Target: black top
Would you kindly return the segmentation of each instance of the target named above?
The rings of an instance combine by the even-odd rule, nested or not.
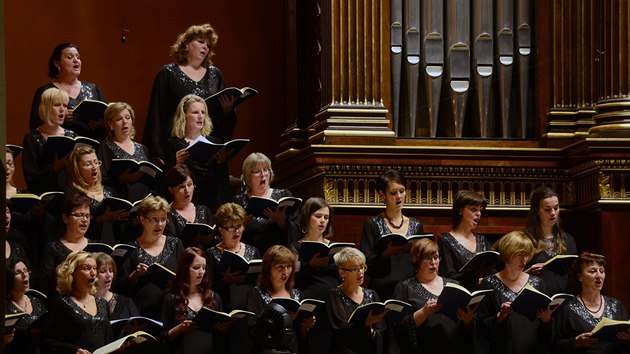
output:
[[[383,335],[386,327],[384,322],[374,325],[375,336],[372,339],[370,328],[363,325],[351,324],[347,322],[351,314],[358,306],[380,301],[377,293],[370,289],[362,288],[363,292],[363,301],[359,304],[355,302],[347,296],[338,288],[334,288],[329,291],[325,300],[327,316],[333,331],[333,340],[331,345],[332,353],[348,354],[357,353],[383,353]]]
[[[163,144],[171,135],[174,118],[177,106],[182,98],[189,93],[205,98],[225,88],[224,81],[220,70],[214,66],[209,66],[203,78],[198,81],[192,81],[174,62],[161,67],[154,81],[143,136],[143,142],[149,150],[152,156],[165,160],[165,153],[163,149]],[[213,131],[212,135],[221,138],[222,142],[231,139],[233,131],[236,125],[236,116],[234,112],[226,116],[221,109],[209,112],[213,125]]]
[[[378,292],[380,297],[384,299],[390,298],[397,283],[406,279],[413,277],[414,273],[410,258],[409,252],[403,253],[399,255],[393,255],[388,260],[374,252],[374,246],[380,237],[387,234],[392,233],[387,224],[386,220],[379,214],[366,220],[363,226],[361,242],[361,251],[366,255],[366,263],[368,267],[367,275],[371,280],[366,286]],[[419,220],[409,217],[409,227],[406,236],[424,233],[422,224]]]
[[[148,149],[143,145],[134,141],[134,154],[129,154],[108,137],[103,140],[98,149],[97,154],[102,163],[101,168],[102,184],[115,188],[118,196],[132,202],[143,199],[150,193],[156,193],[158,190],[158,181],[151,185],[141,181],[120,183],[117,176],[110,176],[111,161],[114,159],[129,159],[137,161],[149,161]]]
[[[324,300],[329,290],[335,288],[340,284],[339,273],[334,263],[334,259],[331,255],[329,258],[329,262],[326,267],[313,267],[306,261],[301,261],[300,270],[295,273],[295,287],[301,290],[305,298],[313,299]],[[302,242],[298,241],[291,244],[291,249],[299,254]]]
[[[101,89],[96,84],[88,82],[82,81],[80,91],[76,98],[70,97],[69,96],[68,109],[73,109],[81,102],[86,99],[97,100],[107,102],[107,101]],[[48,83],[38,88],[35,92],[32,103],[30,118],[30,129],[33,130],[43,123],[39,115],[39,107],[41,100],[41,96],[44,91],[49,88],[56,87],[53,83]],[[83,121],[77,120],[65,123],[64,127],[71,129],[81,136],[85,136],[93,138],[99,141],[105,136],[105,132],[104,128],[100,127],[93,131],[89,129]]]
[[[66,184],[66,176],[63,170],[56,172],[52,171],[52,161],[49,161],[44,155],[44,145],[47,139],[37,130],[33,130],[24,136],[23,143],[23,152],[22,163],[23,173],[29,192],[39,195],[45,192],[52,191],[62,191]],[[64,129],[64,136],[76,137],[77,135],[74,131],[70,130]]]
[[[130,318],[131,317],[140,315],[140,314],[134,302],[128,297],[115,293],[114,292],[112,297],[107,303],[107,308],[110,321],[114,320]],[[117,333],[114,335],[118,335]]]
[[[75,301],[69,296],[61,296],[56,299],[51,309],[47,325],[44,330],[44,339],[42,343],[42,347],[48,349],[44,352],[64,354],[75,354],[78,348],[82,348],[92,352],[100,347],[113,341],[114,340],[107,312],[107,305],[105,300],[101,298],[96,298],[97,310],[96,315],[92,316],[77,305]]]
[[[282,245],[287,246],[292,242],[298,241],[296,240],[288,240],[289,235],[293,233],[288,233],[283,229],[273,220],[261,217],[253,217],[252,221],[246,225],[242,235],[242,241],[255,247],[259,250],[260,254],[264,254],[268,248],[274,245]],[[273,188],[270,198],[276,201],[284,197],[293,197],[292,193],[286,189],[277,189]],[[249,197],[246,191],[234,197],[234,203],[241,205],[245,209],[249,201]],[[297,215],[286,215],[288,220],[297,218]]]
[[[167,216],[168,220],[164,233],[165,235],[180,238],[183,230],[188,221],[172,207]],[[214,226],[214,218],[207,206],[199,204],[194,204],[195,210],[195,216],[194,223],[202,223],[210,226]],[[195,245],[182,241],[185,247],[195,246],[199,247],[199,245]]]
[[[412,310],[400,321],[394,321],[394,327],[393,332],[400,346],[400,353],[418,353],[421,349],[421,353],[472,353],[473,337],[472,329],[467,329],[461,321],[454,321],[450,318],[440,313],[431,314],[420,326],[416,327],[413,317],[413,313],[421,308],[430,300],[437,300],[438,296],[429,291],[415,278],[410,278],[398,284],[394,291],[393,298],[412,304]],[[447,282],[458,282],[447,278],[442,278],[444,286]]]
[[[130,241],[127,236],[127,221],[118,221],[96,222],[96,218],[92,218],[88,229],[85,236],[97,242],[100,242],[108,244],[112,246],[118,243],[123,243]],[[76,195],[77,195],[87,198],[90,202],[90,211],[93,216],[102,202],[95,199],[80,191],[75,189],[71,185],[67,185],[65,190],[67,198],[71,198]],[[118,197],[115,189],[109,186],[103,186],[103,199],[110,197]]]
[[[440,258],[439,272],[440,276],[454,279],[460,281],[464,286],[470,290],[474,290],[477,286],[478,281],[477,272],[472,272],[460,273],[459,270],[477,253],[490,250],[491,246],[485,237],[477,234],[475,235],[476,243],[476,248],[473,253],[465,247],[449,233],[445,233],[440,235],[438,242]]]
[[[32,310],[30,314],[28,313],[17,321],[15,329],[15,336],[11,343],[5,346],[5,353],[18,354],[35,354],[40,352],[39,347],[41,338],[41,334],[35,331],[30,331],[29,328],[33,323],[47,312],[44,302],[39,298],[27,294],[31,302]],[[20,308],[19,308],[10,300],[6,300],[5,314],[13,314],[25,312]]]
[[[126,288],[131,291],[131,296],[138,308],[141,315],[147,317],[155,319],[159,318],[162,300],[167,289],[161,289],[149,280],[147,276],[139,276],[135,285],[133,288],[128,282],[128,277],[136,268],[139,263],[144,263],[148,266],[158,263],[175,272],[180,254],[183,250],[183,245],[179,239],[167,236],[162,251],[155,257],[147,253],[136,240],[131,244],[137,247],[131,254],[124,266],[124,274],[121,278],[121,283],[127,283]]]
[[[212,283],[213,289],[217,291],[225,303],[226,310],[230,311],[236,309],[245,309],[247,304],[247,291],[254,286],[248,283],[236,284],[235,283],[229,284],[223,283],[223,278],[222,274],[218,273],[217,266],[221,258],[222,252],[218,247],[214,246],[206,250],[207,256],[207,270],[212,278]],[[257,249],[242,242],[240,243],[245,247],[244,258],[248,261],[252,259],[260,259],[260,255]]]
[[[621,301],[611,297],[603,296],[605,304],[601,318],[597,318],[592,315],[577,298],[573,298],[566,301],[558,311],[559,311],[554,323],[556,340],[553,349],[555,353],[589,353],[608,354],[619,353],[630,350],[629,343],[603,341],[599,341],[590,348],[577,348],[576,345],[575,337],[583,333],[590,332],[603,317],[615,320],[628,321],[629,315]]]
[[[537,318],[533,321],[521,314],[514,312],[508,315],[501,323],[497,323],[496,317],[502,303],[513,301],[518,294],[507,287],[495,274],[484,278],[479,288],[486,289],[491,289],[495,291],[485,296],[477,310],[477,318],[479,322],[480,329],[476,338],[481,349],[488,348],[487,353],[518,354],[529,354],[533,353],[542,354],[547,353],[552,343],[552,327],[551,322],[544,324]],[[528,283],[541,292],[545,292],[545,285],[541,278],[534,276],[529,276]]]
[[[567,270],[560,270],[554,271],[543,269],[539,276],[544,280],[548,295],[553,295],[557,293],[568,293],[569,274],[568,274]],[[559,254],[557,251],[556,237],[554,237],[553,242],[548,249],[539,253],[535,254],[529,262],[527,267],[537,263],[543,263]],[[577,255],[577,248],[575,240],[570,234],[564,233],[566,245],[566,251],[562,254],[568,254]]]
[[[175,354],[205,354],[217,352],[214,347],[218,336],[214,336],[212,332],[208,332],[198,330],[181,334],[171,341],[165,336],[166,347],[164,352]],[[181,301],[174,294],[170,293],[165,296],[162,308],[162,315],[161,320],[163,323],[166,332],[180,323],[176,318],[176,308]],[[221,298],[215,293],[213,293],[215,302],[212,309],[219,311],[223,310]],[[193,320],[197,313],[187,306],[187,311],[184,319]]]

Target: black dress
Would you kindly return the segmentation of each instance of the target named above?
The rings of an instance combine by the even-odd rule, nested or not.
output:
[[[553,295],[557,293],[568,293],[569,291],[568,287],[569,279],[568,270],[559,270],[555,271],[543,269],[539,276],[544,280],[548,295]],[[528,267],[533,264],[546,262],[558,254],[554,236],[554,239],[553,247],[534,255],[528,264]],[[568,254],[577,255],[577,248],[575,240],[570,234],[564,233],[566,244],[566,251],[562,254]]]
[[[70,97],[69,96],[68,109],[73,109],[81,102],[85,99],[97,100],[107,102],[107,101],[101,89],[96,84],[88,82],[82,81],[80,91],[76,98]],[[47,89],[56,87],[53,83],[48,83],[38,88],[35,92],[32,103],[30,118],[30,128],[31,130],[35,129],[43,123],[39,115],[39,109],[42,93]],[[73,120],[75,121],[65,123],[63,126],[74,131],[79,135],[94,138],[100,142],[105,135],[105,131],[102,127],[95,130],[91,131],[83,121],[79,120]]]
[[[294,234],[283,229],[274,221],[271,219],[260,217],[253,217],[252,221],[246,225],[242,235],[242,241],[257,248],[260,254],[264,254],[268,248],[274,245],[282,245],[287,246],[298,239],[292,240],[287,239]],[[286,189],[272,189],[271,198],[276,201],[284,197],[293,197],[292,193]],[[248,193],[244,192],[234,197],[234,202],[246,208],[249,201]],[[286,215],[288,225],[290,220],[297,218],[297,215]]]
[[[161,67],[154,81],[143,136],[143,144],[148,148],[151,155],[165,160],[165,153],[163,149],[163,144],[171,135],[172,128],[176,109],[181,99],[188,94],[193,94],[205,98],[225,88],[225,84],[220,70],[214,66],[209,66],[203,78],[198,81],[191,80],[174,62]],[[234,111],[225,116],[221,108],[217,110],[208,112],[213,124],[213,130],[212,135],[220,138],[222,143],[231,139],[236,123],[236,116]]]
[[[172,207],[167,216],[168,220],[164,233],[165,235],[179,238],[181,239],[182,232],[188,221]],[[195,216],[194,223],[199,223],[206,224],[210,226],[214,226],[214,218],[207,206],[199,204],[194,204],[195,210]],[[184,247],[196,246],[197,247],[202,245],[194,245],[182,240]]]
[[[379,297],[377,293],[370,289],[362,288],[363,292],[363,301],[359,304],[355,302],[347,296],[338,288],[334,288],[329,291],[326,298],[326,311],[333,333],[333,339],[331,349],[331,353],[339,354],[368,353],[383,353],[384,339],[384,332],[386,327],[383,322],[373,326],[375,334],[372,339],[370,328],[363,325],[348,324],[348,320],[353,311],[359,306],[379,301]]]
[[[38,319],[47,313],[46,307],[43,301],[39,298],[27,294],[31,302],[32,308],[32,312],[19,319],[15,328],[15,336],[11,343],[5,346],[5,353],[18,354],[33,354],[40,353],[40,348],[41,334],[30,330],[30,326]],[[6,300],[5,314],[14,314],[21,313],[24,311],[18,307],[10,300]]]
[[[114,340],[107,312],[107,305],[105,300],[101,298],[96,298],[97,311],[96,315],[92,316],[77,305],[75,301],[69,296],[61,296],[56,299],[54,304],[51,309],[47,325],[44,330],[44,339],[42,342],[43,351],[48,353],[71,354],[75,354],[78,348],[82,348],[92,352],[100,347],[113,341]]]
[[[110,221],[97,223],[95,219],[95,213],[105,198],[114,197],[118,197],[116,191],[111,186],[103,186],[103,200],[99,201],[86,195],[86,194],[73,188],[70,184],[66,188],[66,194],[68,198],[71,198],[78,195],[89,199],[90,203],[90,213],[94,216],[91,221],[85,236],[97,242],[105,243],[112,246],[118,243],[126,243],[131,241],[127,229],[128,225],[127,221]]]
[[[393,333],[400,347],[400,353],[473,353],[472,347],[473,343],[473,333],[472,328],[468,328],[460,321],[454,321],[450,318],[440,313],[431,314],[420,326],[416,327],[413,317],[413,313],[424,306],[428,301],[437,300],[437,296],[428,291],[416,278],[410,278],[398,284],[394,291],[393,298],[412,304],[412,310],[400,321],[393,321]],[[447,278],[442,278],[444,286],[447,282],[457,282]]]
[[[583,333],[590,332],[597,324],[601,318],[596,318],[590,313],[586,309],[576,298],[572,298],[557,311],[559,311],[554,323],[556,340],[553,349],[553,353],[587,353],[610,354],[630,351],[630,346],[628,342],[623,343],[620,341],[615,342],[605,341],[600,341],[589,348],[577,348],[576,345],[575,337]],[[603,296],[605,302],[604,309],[602,316],[611,319],[625,321],[629,320],[629,315],[621,301],[611,297]]]
[[[135,286],[132,287],[128,282],[129,276],[136,268],[139,263],[144,263],[148,266],[158,263],[175,272],[180,254],[183,250],[183,245],[179,239],[167,236],[162,251],[155,257],[147,253],[140,245],[137,240],[132,243],[136,248],[129,257],[124,266],[124,272],[121,283],[127,285],[124,287],[130,291],[130,295],[133,299],[141,315],[147,317],[154,319],[160,318],[162,301],[167,289],[162,289],[149,280],[147,276],[138,277]]]
[[[484,278],[480,287],[484,289],[491,289],[495,291],[485,296],[476,312],[479,328],[479,333],[476,337],[479,348],[488,348],[488,353],[505,354],[529,354],[533,353],[540,354],[548,353],[552,342],[552,323],[543,323],[537,318],[533,321],[518,313],[514,312],[508,315],[501,323],[497,323],[496,317],[502,303],[515,300],[517,294],[507,287],[495,274]],[[545,292],[545,286],[541,278],[534,276],[529,276],[528,283],[541,292]]]
[[[380,237],[387,234],[392,233],[383,217],[379,214],[370,218],[365,221],[362,231],[361,250],[366,255],[366,262],[368,269],[366,275],[370,282],[364,285],[375,290],[381,298],[386,299],[390,298],[397,283],[406,279],[413,277],[414,273],[410,258],[409,252],[403,253],[399,255],[393,255],[388,260],[379,255],[374,253],[374,246]],[[406,236],[425,233],[421,222],[414,218],[409,218],[409,226]]]
[[[445,233],[439,236],[438,242],[440,258],[439,272],[440,276],[450,278],[459,281],[469,290],[473,290],[477,288],[478,283],[477,272],[472,272],[460,273],[459,270],[477,253],[490,250],[491,248],[489,243],[484,236],[475,234],[476,244],[475,252],[472,252],[465,247],[449,233]]]
[[[248,283],[233,284],[224,284],[222,274],[218,273],[217,266],[221,258],[222,252],[218,247],[214,246],[206,250],[207,256],[207,270],[212,278],[211,284],[212,284],[214,290],[219,293],[225,305],[226,310],[229,311],[236,309],[245,309],[247,305],[247,291],[254,286]],[[252,246],[241,242],[241,244],[245,247],[244,258],[248,261],[252,259],[260,259],[260,255],[257,249]]]
[[[165,345],[164,352],[174,354],[201,354],[218,353],[216,341],[221,337],[216,333],[198,330],[181,334],[172,341],[168,340],[166,334],[164,335],[165,339]],[[161,321],[163,321],[165,332],[176,326],[181,322],[176,319],[176,308],[178,304],[178,299],[174,294],[170,293],[165,296],[162,308],[162,314]],[[223,311],[221,299],[216,293],[213,293],[215,302],[212,309],[219,311]],[[188,320],[193,320],[197,313],[188,307],[184,318]]]
[[[128,153],[108,137],[104,139],[97,150],[97,154],[102,163],[101,168],[102,184],[113,187],[116,191],[118,196],[132,202],[143,199],[150,193],[157,193],[159,184],[159,180],[152,180],[152,183],[146,183],[141,180],[134,182],[119,183],[118,176],[111,176],[110,173],[111,164],[113,159],[128,159],[138,161],[149,161],[148,149],[143,145],[133,141],[134,149],[133,155]]]
[[[114,292],[112,297],[107,303],[107,308],[110,321],[114,320],[130,318],[130,317],[137,316],[140,314],[133,300],[128,297],[115,293]]]
[[[311,267],[308,261],[300,261],[300,270],[295,273],[295,287],[301,290],[305,298],[313,299],[324,300],[329,290],[337,287],[340,283],[339,274],[334,262],[332,255],[326,267]],[[302,242],[298,241],[291,244],[291,249],[299,254]]]
[[[64,171],[52,172],[52,163],[54,162],[44,155],[44,145],[47,139],[37,130],[33,130],[24,136],[23,143],[22,163],[23,173],[28,189],[32,193],[39,195],[45,192],[52,191],[63,191],[66,184],[66,176]],[[76,137],[77,135],[74,131],[64,129],[64,136]]]
[[[187,159],[184,163],[191,171],[193,181],[195,185],[195,191],[193,197],[193,202],[197,204],[207,205],[214,214],[218,207],[231,199],[231,193],[229,189],[229,176],[227,163],[217,164],[213,159],[204,164],[192,159]],[[176,164],[176,160],[175,156],[177,151],[187,148],[189,144],[185,139],[176,137],[170,137],[166,140],[165,155],[166,171]],[[213,136],[204,137],[214,143],[222,143],[220,138]]]

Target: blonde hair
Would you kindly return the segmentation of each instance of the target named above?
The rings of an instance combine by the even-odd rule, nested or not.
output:
[[[75,189],[87,195],[89,190],[89,185],[83,178],[81,175],[81,170],[80,161],[83,156],[90,154],[96,154],[96,153],[93,147],[85,145],[79,145],[70,153],[67,168],[67,174],[70,179],[70,185]],[[100,193],[103,189],[101,172],[99,167],[99,171],[96,184],[96,191]]]
[[[500,238],[495,245],[495,247],[499,252],[499,256],[502,261],[506,263],[515,256],[520,253],[525,253],[530,259],[534,254],[535,249],[531,240],[523,231],[513,231]]]
[[[238,222],[243,223],[246,217],[246,213],[242,206],[236,203],[228,202],[229,203],[222,204],[217,210],[214,216],[215,221],[216,225],[222,227],[229,222]]]
[[[241,178],[246,187],[247,191],[251,190],[250,179],[251,173],[257,166],[261,165],[265,166],[269,171],[269,183],[273,182],[274,174],[270,160],[267,156],[262,153],[258,152],[254,152],[247,156],[242,165],[242,173]]]
[[[177,107],[172,130],[170,135],[180,138],[184,138],[186,134],[186,112],[192,103],[198,102],[203,104],[205,112],[204,124],[200,134],[204,137],[210,135],[213,129],[212,121],[211,121],[206,103],[204,99],[194,94],[188,94],[181,99]]]
[[[344,267],[347,262],[351,259],[359,259],[362,263],[366,263],[366,258],[364,254],[359,250],[353,247],[345,247],[340,251],[336,253],[333,257],[335,265],[339,268]]]
[[[111,102],[108,106],[104,113],[104,124],[107,131],[108,136],[110,139],[115,137],[114,131],[109,124],[116,120],[117,117],[125,110],[127,110],[131,116],[132,124],[130,128],[130,138],[133,139],[135,135],[135,129],[134,125],[135,121],[135,114],[132,108],[128,103],[122,102]]]
[[[192,41],[198,38],[207,40],[209,51],[202,64],[205,67],[212,65],[211,57],[215,54],[213,50],[217,43],[218,37],[214,29],[211,25],[206,23],[207,24],[196,25],[192,25],[184,32],[178,35],[177,39],[171,47],[171,56],[173,57],[176,64],[183,65],[188,63],[186,46]]]
[[[141,201],[137,209],[137,215],[141,216],[146,217],[149,213],[157,211],[163,211],[167,213],[171,210],[169,203],[163,198],[159,196],[150,196]]]
[[[79,265],[85,262],[89,258],[93,258],[92,254],[84,251],[76,251],[69,254],[65,260],[57,267],[56,271],[57,289],[60,295],[70,295],[73,289],[74,279],[73,273]],[[96,288],[93,283],[89,292],[93,296],[96,292]]]
[[[56,101],[60,99],[67,107],[69,100],[69,96],[66,92],[55,87],[47,88],[42,94],[38,110],[39,115],[43,122],[49,125],[53,125],[53,118],[52,109]]]

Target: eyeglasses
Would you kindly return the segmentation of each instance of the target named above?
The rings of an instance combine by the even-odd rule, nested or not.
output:
[[[195,184],[191,182],[190,183],[182,184],[178,186],[177,185],[177,189],[181,192],[183,192],[187,189],[193,189],[195,188]]]
[[[142,217],[147,220],[152,224],[165,223],[169,222],[168,221],[168,219],[163,217],[162,218],[154,217],[149,218],[145,217]]]
[[[431,256],[426,256],[422,258],[423,261],[427,263],[431,263],[432,261],[436,261],[436,262],[440,260],[440,256],[438,255],[435,255]]]
[[[241,230],[243,227],[242,223],[241,225],[236,226],[232,226],[228,227],[221,226],[219,227],[229,232],[236,232],[237,230]]]
[[[14,167],[14,163],[12,162],[7,162],[6,165],[8,167]]]
[[[368,267],[366,266],[368,265],[363,265],[356,268],[339,268],[341,269],[345,271],[346,271],[357,274],[360,272],[366,272]]]
[[[82,219],[84,218],[88,219],[92,216],[91,215],[90,213],[71,213],[68,215],[70,215],[78,219]]]
[[[270,173],[270,169],[266,168],[263,169],[251,171],[251,174],[254,175],[261,175],[268,174]]]
[[[93,160],[95,161],[90,161],[81,163],[81,167],[86,168],[98,167],[102,165],[102,161],[98,160]]]
[[[24,276],[29,275],[29,277],[32,273],[33,272],[29,269],[26,269],[22,270],[15,270],[14,273],[15,276]]]

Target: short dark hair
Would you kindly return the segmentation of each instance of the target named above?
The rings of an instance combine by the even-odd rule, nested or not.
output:
[[[452,210],[452,229],[456,228],[461,222],[462,219],[461,210],[467,206],[478,206],[484,209],[487,207],[487,200],[484,196],[479,193],[473,191],[467,190],[461,190],[456,193],[453,203]]]
[[[55,61],[60,61],[61,59],[62,51],[67,48],[75,48],[78,52],[79,50],[78,46],[72,43],[66,42],[67,43],[62,43],[58,45],[53,49],[52,53],[49,58],[48,63],[48,76],[51,78],[55,78],[59,75],[60,69],[55,65]]]
[[[376,184],[376,190],[384,193],[387,191],[388,183],[391,181],[401,184],[401,185],[406,186],[406,180],[404,176],[400,172],[396,170],[387,170],[378,177]]]

